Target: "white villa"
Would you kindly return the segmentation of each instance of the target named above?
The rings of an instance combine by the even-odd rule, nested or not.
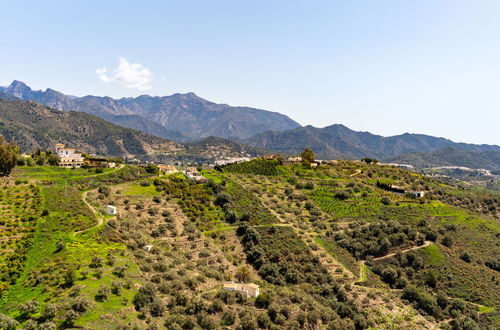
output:
[[[72,148],[65,148],[65,144],[56,144],[55,146],[57,154],[58,155],[60,159],[59,164],[60,167],[81,167],[84,163],[84,158],[83,158],[81,153],[75,153],[76,149]]]
[[[249,284],[230,282],[225,282],[223,285],[223,289],[226,290],[238,292],[240,293],[246,298],[250,297],[255,298],[260,294],[259,290],[259,286],[257,284],[249,283]]]

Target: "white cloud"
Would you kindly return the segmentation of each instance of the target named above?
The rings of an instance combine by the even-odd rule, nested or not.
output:
[[[107,68],[101,68],[96,70],[96,73],[101,81],[106,82],[104,83],[116,82],[129,89],[136,89],[140,91],[147,91],[152,89],[152,85],[153,75],[149,69],[138,63],[129,63],[126,58],[120,57],[118,66],[109,76],[107,73]]]

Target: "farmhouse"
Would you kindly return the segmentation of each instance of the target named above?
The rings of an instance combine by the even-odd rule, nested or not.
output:
[[[65,148],[65,144],[56,144],[55,146],[57,154],[60,159],[59,164],[60,167],[81,167],[84,163],[84,158],[83,158],[81,153],[76,153],[74,148]]]
[[[196,182],[197,183],[207,183],[208,181],[208,179],[204,177],[193,167],[188,167],[183,173],[187,178],[192,180]]]
[[[158,165],[157,167],[160,172],[164,174],[168,174],[177,173],[178,171],[175,166],[167,165]]]
[[[248,284],[231,282],[225,282],[223,285],[223,289],[226,290],[238,292],[240,293],[246,298],[250,297],[255,298],[259,295],[259,286],[255,284],[251,283]]]

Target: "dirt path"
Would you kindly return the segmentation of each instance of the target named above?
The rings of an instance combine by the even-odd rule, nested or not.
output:
[[[100,226],[104,223],[104,220],[101,215],[99,211],[92,205],[87,201],[87,195],[90,191],[84,191],[82,195],[82,199],[85,204],[91,211],[97,220],[97,224],[89,228],[83,230],[77,231],[73,233],[73,237],[76,237],[76,235],[83,233]]]
[[[349,177],[351,178],[358,175],[362,172],[360,169],[356,169],[355,173],[351,174]]]
[[[420,249],[428,246],[432,244],[432,242],[430,241],[425,241],[423,245],[417,246],[400,251],[401,253],[405,253],[411,251]],[[394,256],[398,253],[396,251],[395,253],[391,253],[381,257],[376,258],[372,259],[375,261],[383,260]]]

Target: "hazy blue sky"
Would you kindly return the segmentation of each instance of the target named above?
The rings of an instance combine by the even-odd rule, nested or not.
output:
[[[465,142],[500,144],[500,1],[467,0],[325,1],[256,1],[221,1],[213,0],[187,1],[1,1],[0,85],[7,85],[14,79],[22,80],[35,89],[52,88],[68,94],[81,96],[89,94],[117,97],[145,94],[162,95],[191,91],[211,101],[262,108],[286,114],[304,125],[325,126],[339,122],[355,130],[364,130],[383,135],[392,135],[406,132],[430,134]]]

